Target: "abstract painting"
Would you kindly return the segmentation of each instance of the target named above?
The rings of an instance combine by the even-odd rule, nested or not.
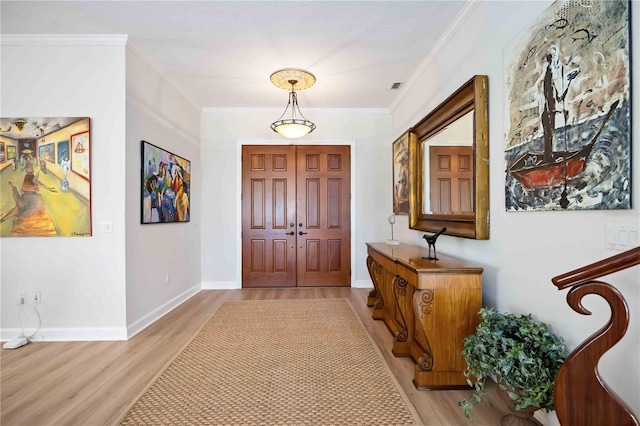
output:
[[[629,2],[619,0],[592,0],[586,1],[558,0],[544,11],[529,28],[505,47],[506,109],[506,146],[505,153],[506,171],[505,198],[507,211],[622,209],[631,209],[631,116],[629,43],[630,35]]]
[[[409,172],[408,168],[409,152],[409,135],[406,133],[393,143],[393,213],[397,215],[407,215],[409,212]]]
[[[0,118],[0,128],[4,129],[0,138],[6,147],[7,158],[0,162],[0,188],[2,192],[0,199],[0,237],[79,237],[92,235],[91,210],[91,190],[89,149],[90,143],[90,117],[16,117],[11,118]],[[73,165],[70,160],[70,140],[74,140],[78,154],[71,159],[78,160]]]
[[[141,224],[180,222],[190,222],[190,192],[191,162],[146,141],[142,141],[141,188]]]

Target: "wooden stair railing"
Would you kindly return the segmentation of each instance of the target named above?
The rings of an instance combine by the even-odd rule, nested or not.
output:
[[[619,291],[609,284],[595,279],[640,264],[640,247],[639,247],[555,277],[551,281],[561,290],[572,287],[567,295],[567,303],[575,311],[586,316],[592,313],[583,307],[581,301],[584,296],[590,294],[597,294],[607,301],[611,309],[611,316],[607,324],[588,338],[572,352],[565,361],[556,376],[554,388],[554,404],[560,425],[573,426],[628,425],[639,426],[638,420],[628,405],[610,389],[600,376],[597,366],[602,355],[617,343],[625,334],[629,321],[629,313],[627,303]]]

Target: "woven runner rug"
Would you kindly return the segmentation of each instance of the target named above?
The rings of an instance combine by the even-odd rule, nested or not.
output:
[[[121,425],[396,425],[419,424],[419,416],[395,380],[377,347],[373,343],[347,299],[290,299],[281,300],[225,302],[185,348],[135,401],[121,420]]]

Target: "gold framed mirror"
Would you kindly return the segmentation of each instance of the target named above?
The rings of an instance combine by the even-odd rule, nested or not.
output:
[[[418,123],[410,129],[409,166],[411,179],[409,203],[409,228],[417,230],[435,232],[447,227],[445,234],[473,239],[489,239],[489,156],[488,111],[488,76],[476,75],[461,87]]]

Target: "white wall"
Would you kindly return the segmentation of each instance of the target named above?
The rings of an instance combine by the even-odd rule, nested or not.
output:
[[[126,53],[126,143],[124,163],[124,171],[126,175],[126,279],[127,283],[126,300],[127,325],[130,337],[200,290],[200,208],[201,204],[200,183],[200,112],[169,83],[161,70],[139,49],[129,44]],[[144,140],[191,161],[191,172],[190,222],[140,225],[141,195],[141,140]]]
[[[81,36],[29,37],[2,35],[2,116],[91,116],[92,214],[93,236],[84,238],[3,238],[1,242],[2,277],[2,339],[14,338],[21,333],[18,317],[17,296],[26,290],[28,302],[23,308],[22,318],[28,335],[39,324],[30,297],[34,290],[41,290],[42,302],[39,306],[42,322],[40,334],[46,340],[94,340],[127,339],[200,290],[200,148],[199,144],[200,114],[164,77],[163,73],[139,50],[125,47],[126,36],[85,37]],[[142,138],[192,161],[191,219],[189,223],[140,226],[140,163]],[[112,222],[113,233],[100,232],[101,221]]]
[[[640,149],[634,144],[632,163],[635,167],[632,190],[633,210],[619,211],[521,212],[506,212],[504,193],[505,176],[504,143],[505,126],[503,53],[504,45],[550,4],[546,1],[522,2],[485,1],[470,5],[470,15],[458,31],[447,37],[437,55],[426,59],[423,72],[393,112],[394,134],[399,134],[429,112],[460,86],[475,74],[487,74],[489,79],[490,173],[490,241],[476,241],[444,236],[438,239],[438,252],[457,256],[484,267],[483,284],[484,305],[494,306],[501,311],[533,314],[535,318],[549,323],[572,349],[607,322],[610,310],[603,300],[595,296],[584,298],[584,305],[594,313],[589,317],[577,314],[566,303],[566,291],[558,291],[551,281],[551,277],[620,253],[605,248],[605,231],[608,224],[639,225],[640,181],[637,170],[640,165]],[[640,412],[640,271],[638,267],[602,279],[617,287],[627,300],[631,314],[631,324],[624,339],[601,359],[600,368],[604,379],[636,412]],[[396,238],[409,244],[424,245],[421,236],[425,233],[409,230],[406,216],[397,220]],[[640,96],[636,89],[632,101],[633,141],[638,141],[640,136]],[[632,23],[640,22],[640,1],[632,1]],[[632,25],[632,40],[640,40],[640,25]],[[640,56],[640,44],[632,43],[632,61]],[[390,186],[382,185],[383,200],[391,200]],[[635,70],[632,75],[637,79],[639,73]],[[634,63],[631,70],[639,68]]]
[[[39,306],[42,319],[41,334],[45,340],[126,339],[125,291],[125,199],[123,190],[125,179],[121,164],[125,154],[125,37],[112,36],[102,38],[58,37],[54,43],[46,37],[29,37],[2,35],[1,116],[10,117],[91,116],[92,194],[93,237],[55,237],[3,238],[1,248],[2,340],[20,335],[17,300],[19,292],[26,291],[29,302],[24,308],[23,321],[27,333],[33,332],[38,323],[30,299],[34,290],[41,290],[42,302]],[[113,221],[113,233],[99,233],[99,221]]]
[[[240,202],[240,173],[241,167],[240,148],[242,144],[287,144],[291,142],[272,131],[268,126],[281,115],[281,110],[251,110],[245,109],[229,110],[205,109],[202,118],[202,158],[206,159],[202,172],[202,281],[205,288],[241,288],[240,263],[241,246],[239,231],[241,225]],[[337,143],[352,144],[352,154],[355,158],[355,190],[352,195],[355,199],[355,211],[351,211],[355,221],[352,237],[356,252],[352,259],[352,268],[355,272],[354,286],[371,284],[366,267],[366,242],[389,238],[387,228],[381,229],[379,225],[391,212],[391,200],[380,196],[380,191],[391,187],[391,141],[396,138],[390,132],[390,115],[384,110],[306,110],[302,107],[304,115],[317,125],[317,129],[312,133],[294,142],[307,145]]]

